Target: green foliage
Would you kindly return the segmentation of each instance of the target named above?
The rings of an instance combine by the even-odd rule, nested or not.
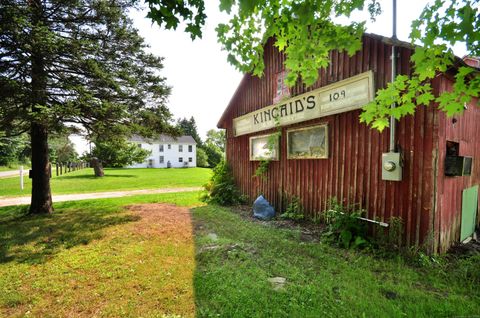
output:
[[[23,134],[19,136],[0,136],[0,166],[6,166],[13,165],[17,163],[24,163],[28,162],[28,157],[30,152],[29,141],[27,134]]]
[[[428,106],[433,101],[438,103],[438,107],[450,116],[464,112],[464,105],[470,103],[472,99],[480,97],[480,72],[470,67],[458,65],[458,61],[449,47],[459,42],[465,43],[469,54],[473,56],[480,56],[480,16],[477,11],[480,0],[468,1],[437,0],[432,4],[426,6],[418,19],[412,22],[412,31],[410,35],[412,43],[420,43],[420,46],[415,47],[415,51],[411,58],[413,65],[413,74],[409,76],[398,76],[394,82],[390,84],[384,89],[379,90],[374,101],[364,107],[361,117],[362,121],[381,131],[389,125],[388,117],[393,116],[398,119],[406,115],[413,114],[417,106]],[[453,90],[444,92],[438,96],[434,96],[430,81],[439,73],[443,73],[457,66]],[[396,103],[396,108],[391,108],[392,103]]]
[[[190,136],[194,139],[197,144],[197,149],[201,147],[203,143],[198,133],[196,122],[193,116],[188,120],[185,118],[181,119],[180,117],[177,121],[176,127],[180,132],[181,134],[185,135]]]
[[[189,33],[192,39],[203,37],[201,28],[204,26],[206,17],[205,12],[204,0],[191,0],[187,1],[171,0],[144,0],[148,5],[150,10],[147,16],[149,18],[160,26],[164,25],[166,29],[176,29],[182,19],[186,23],[185,32]]]
[[[239,191],[236,186],[234,180],[231,170],[228,164],[225,160],[221,160],[219,164],[213,169],[213,174],[209,182],[205,186],[204,184],[205,191],[202,196],[202,201],[226,206],[240,204],[244,202],[244,198]]]
[[[263,0],[259,1],[245,0],[220,0],[219,9],[231,16],[229,22],[220,24],[216,29],[219,41],[228,53],[227,61],[243,72],[262,76],[265,65],[263,60],[265,43],[269,38],[274,39],[274,44],[286,57],[284,64],[288,74],[286,82],[290,87],[301,81],[309,87],[318,79],[320,69],[328,66],[330,62],[329,51],[334,50],[344,50],[351,55],[361,48],[361,37],[365,29],[365,21],[354,21],[349,18],[354,10],[368,10],[372,21],[381,13],[380,3],[375,0],[322,0],[295,1]],[[460,113],[464,110],[464,105],[480,95],[480,73],[468,67],[460,66],[456,75],[453,90],[434,97],[429,81],[437,74],[453,67],[457,62],[452,51],[448,46],[452,46],[460,42],[465,43],[469,55],[480,56],[480,16],[478,12],[479,0],[437,0],[426,6],[417,20],[413,21],[410,37],[413,44],[420,44],[411,58],[414,72],[409,78],[401,77],[386,88],[378,91],[375,100],[366,106],[361,116],[362,121],[381,131],[389,125],[388,117],[393,116],[398,119],[404,116],[413,114],[417,106],[425,106],[434,101],[449,115]],[[162,15],[150,17],[160,22],[171,19],[175,20],[173,27],[177,25],[175,5],[168,19]],[[344,25],[335,22],[337,17],[344,17],[350,24]],[[193,18],[192,12],[185,10],[183,16],[186,20]],[[172,5],[168,2],[163,6],[165,11],[172,9]],[[193,8],[201,1],[197,0],[188,4]],[[179,6],[185,6],[186,1],[179,1]],[[397,108],[390,108],[393,103],[397,104]],[[204,22],[204,17],[198,21]],[[153,0],[145,0],[149,3]]]
[[[69,140],[68,135],[62,134],[57,135],[49,136],[49,160],[52,162],[62,162],[62,163],[74,161],[78,159],[78,155],[75,150],[73,143]]]
[[[209,129],[211,130],[208,130],[206,136],[207,134],[206,143],[210,143],[216,146],[223,152],[225,152],[225,145],[226,141],[225,130],[221,129],[221,130]]]
[[[280,124],[279,117],[274,118],[275,122],[276,132],[268,136],[267,145],[268,150],[266,151],[267,158],[261,158],[259,165],[255,171],[254,176],[259,177],[266,178],[266,174],[268,171],[270,163],[273,159],[271,157],[274,153],[279,147],[279,139],[282,134]]]
[[[206,168],[209,167],[208,161],[208,157],[204,149],[202,148],[197,147],[196,152],[196,163],[198,167],[202,167]]]
[[[209,168],[210,167],[216,167],[223,160],[224,156],[224,154],[221,149],[214,144],[212,143],[205,143],[202,147],[202,148],[205,152],[207,155],[208,159],[207,159]]]
[[[336,243],[345,248],[361,248],[366,247],[369,243],[367,237],[367,228],[365,222],[359,219],[365,211],[361,210],[358,210],[353,207],[345,207],[339,203],[336,199],[332,199],[330,203],[330,209],[324,212],[324,217],[327,224],[327,230],[324,235],[329,240]]]
[[[263,75],[264,65],[263,57],[265,41],[270,38],[276,39],[274,45],[286,55],[285,66],[288,73],[286,81],[289,86],[293,86],[300,78],[308,86],[312,85],[318,77],[318,69],[329,65],[329,51],[334,49],[345,50],[352,56],[361,46],[360,39],[365,29],[364,22],[352,22],[348,25],[342,25],[334,22],[335,17],[349,17],[354,10],[367,7],[372,18],[379,14],[379,4],[374,0],[369,1],[363,0],[340,1],[330,0],[326,1],[314,0],[300,2],[289,0],[285,1],[273,0],[252,1],[248,0],[230,1],[221,1],[220,9],[226,12],[232,12],[232,16],[227,24],[219,24],[217,31],[219,41],[228,52],[228,61],[243,72],[250,72],[258,76]]]
[[[92,157],[97,157],[105,167],[119,168],[138,163],[144,162],[151,152],[145,149],[140,148],[137,144],[128,142],[123,139],[116,139],[118,140],[100,141],[95,143],[95,146],[92,150]]]
[[[281,218],[288,219],[296,221],[304,220],[305,216],[304,215],[304,210],[299,197],[298,196],[294,196],[289,199],[289,201],[290,201],[284,213],[280,215]]]
[[[171,115],[165,103],[170,91],[165,79],[157,74],[163,69],[162,59],[147,52],[147,46],[127,16],[127,10],[132,9],[132,2],[128,0],[99,1],[93,0],[68,1],[54,0],[29,2],[14,0],[5,0],[0,8],[0,109],[0,129],[13,132],[28,131],[33,121],[49,127],[49,132],[58,131],[73,124],[84,128],[91,139],[128,135],[133,132],[143,135],[149,135],[171,131],[170,121]],[[35,77],[43,85],[40,92],[32,92],[30,77]],[[43,98],[42,103],[31,104],[39,95]],[[36,69],[32,63],[37,60],[42,62]]]

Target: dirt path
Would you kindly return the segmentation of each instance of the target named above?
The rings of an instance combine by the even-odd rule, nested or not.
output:
[[[19,170],[13,170],[9,171],[1,171],[0,174],[0,178],[8,178],[12,177],[19,176]],[[28,170],[24,170],[24,174],[26,173],[28,176]]]
[[[153,194],[168,193],[183,192],[198,191],[202,189],[201,187],[187,187],[185,188],[179,188],[157,189],[138,190],[120,191],[107,192],[87,193],[76,194],[54,195],[52,197],[53,202],[73,201],[90,199],[111,198],[147,194]],[[0,197],[0,207],[17,205],[30,204],[30,196],[25,197]]]

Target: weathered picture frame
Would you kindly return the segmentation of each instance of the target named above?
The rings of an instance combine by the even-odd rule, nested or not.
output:
[[[272,160],[277,161],[279,160],[279,134],[266,134],[268,135],[253,136],[249,138],[249,153],[250,161]],[[269,146],[269,141],[273,139],[273,149],[268,149],[272,146]]]
[[[329,155],[328,139],[328,123],[295,129],[287,130],[287,159],[327,159]]]

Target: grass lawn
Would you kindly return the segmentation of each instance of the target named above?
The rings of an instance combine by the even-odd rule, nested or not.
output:
[[[141,202],[165,202],[183,206],[194,206],[199,204],[197,191],[173,194],[147,195],[117,199],[107,199],[58,203],[54,214],[46,216],[20,216],[25,207],[0,208],[0,317],[176,317],[170,315],[175,313],[184,317],[193,317],[195,310],[193,294],[194,248],[189,213],[185,208],[183,227],[178,228],[166,222],[165,217],[154,219],[147,214],[124,209],[123,205]]]
[[[52,194],[59,194],[84,193],[124,190],[188,187],[197,187],[201,186],[207,182],[211,175],[211,170],[204,168],[172,169],[105,169],[105,176],[101,178],[96,178],[93,173],[93,169],[88,168],[59,176],[53,176],[51,180]],[[31,192],[31,181],[28,177],[28,173],[24,180],[25,187],[22,192],[19,187],[19,181],[18,177],[0,179],[0,196],[16,196],[29,195]]]
[[[299,230],[273,228],[266,223],[245,220],[226,209],[210,206],[194,208],[194,223],[196,227],[196,252],[197,263],[194,282],[198,317],[417,317],[477,317],[480,312],[479,266],[480,258],[453,262],[447,267],[434,266],[418,267],[408,266],[402,258],[388,259],[376,258],[369,254],[335,248],[323,243],[303,242]],[[275,291],[268,279],[276,277],[286,278],[284,289]],[[209,240],[209,233],[216,233],[218,241]]]
[[[47,216],[22,216],[23,207],[0,208],[0,317],[67,317],[334,317],[432,317],[475,316],[480,312],[480,298],[478,266],[480,257],[452,261],[438,265],[411,266],[402,258],[379,258],[367,253],[338,249],[321,242],[303,241],[299,228],[279,229],[267,223],[247,220],[225,208],[201,205],[195,192],[149,195],[121,198],[58,203],[54,214]],[[144,202],[166,202],[192,207],[191,214],[184,209],[156,216],[147,205],[130,205]],[[283,277],[287,280],[283,289],[274,290],[268,278]]]

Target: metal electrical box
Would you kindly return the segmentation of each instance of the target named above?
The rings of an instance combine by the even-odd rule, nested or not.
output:
[[[382,154],[382,180],[395,181],[402,181],[402,166],[401,153],[389,152]]]

